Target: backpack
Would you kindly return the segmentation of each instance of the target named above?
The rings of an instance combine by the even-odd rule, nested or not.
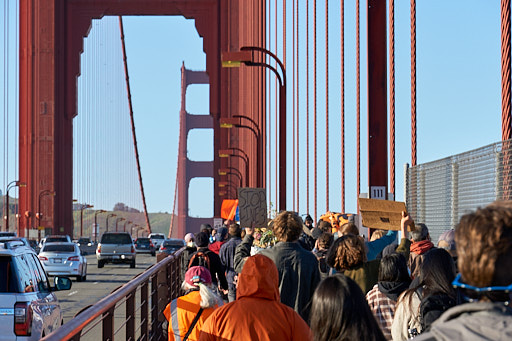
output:
[[[189,262],[188,267],[189,268],[193,266],[202,266],[206,268],[210,271],[210,261],[209,257],[207,253],[202,251],[196,251],[191,257]]]

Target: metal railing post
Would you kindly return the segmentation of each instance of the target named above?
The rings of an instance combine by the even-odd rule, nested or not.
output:
[[[159,340],[161,338],[162,332],[158,322],[159,305],[158,292],[158,276],[155,274],[151,279],[151,313],[151,339]]]
[[[140,292],[141,312],[141,333],[140,340],[144,341],[145,340],[149,340],[148,333],[148,316],[149,318],[148,311],[148,281],[146,280],[141,286]]]
[[[105,340],[113,340],[114,330],[114,312],[115,306],[104,313],[103,313],[102,334],[102,339]]]
[[[127,318],[126,327],[126,340],[135,340],[135,298],[136,290],[133,290],[128,296],[126,300],[126,320]]]

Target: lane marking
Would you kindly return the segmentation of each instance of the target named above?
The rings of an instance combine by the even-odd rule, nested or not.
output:
[[[93,285],[99,284],[99,282],[94,282]]]
[[[77,293],[78,293],[78,291],[74,291],[70,293],[69,292],[68,296],[71,296]]]

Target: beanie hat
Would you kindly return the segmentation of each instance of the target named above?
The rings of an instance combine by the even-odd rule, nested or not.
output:
[[[192,240],[194,239],[194,234],[192,233],[187,233],[184,238],[185,242],[188,243]]]
[[[454,236],[455,238],[455,230],[451,229],[453,230],[444,231],[446,232],[442,233],[438,240],[438,247],[444,248],[445,249],[449,251],[452,251],[456,249],[455,241]]]
[[[200,266],[194,266],[189,268],[185,275],[185,282],[189,284],[190,285],[196,286],[200,283],[205,284],[211,284],[212,282],[212,278],[210,273],[208,269],[204,267]]]

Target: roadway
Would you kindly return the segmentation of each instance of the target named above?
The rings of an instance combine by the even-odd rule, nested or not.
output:
[[[87,270],[87,280],[84,282],[78,282],[72,277],[72,288],[68,291],[62,291],[56,292],[59,301],[63,312],[64,324],[74,317],[76,313],[86,306],[95,304],[101,299],[108,295],[115,289],[129,281],[138,274],[143,272],[150,266],[156,262],[156,258],[148,254],[137,254],[136,263],[136,268],[132,269],[128,264],[107,264],[101,269],[97,269],[97,262],[95,254],[90,254],[86,256],[88,265]]]

